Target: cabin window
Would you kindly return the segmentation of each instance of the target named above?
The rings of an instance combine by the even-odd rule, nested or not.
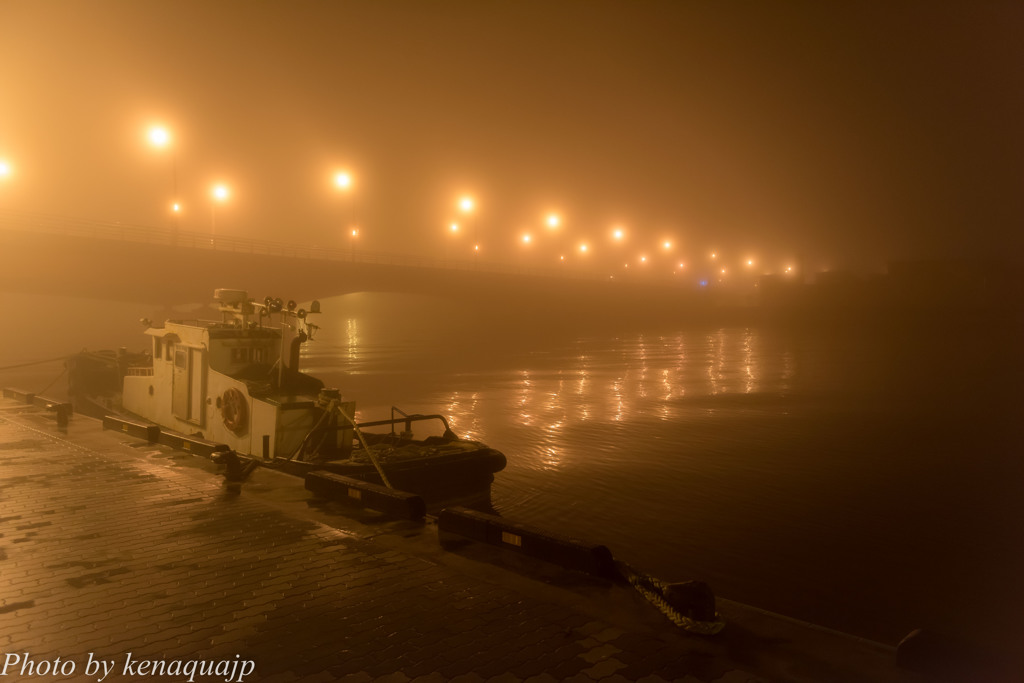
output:
[[[247,349],[243,347],[237,347],[231,349],[231,363],[244,363],[248,361],[247,354]]]
[[[162,341],[158,338],[153,337],[153,359],[160,359],[162,351],[161,342]]]
[[[174,357],[174,364],[176,368],[184,369],[187,365],[187,353],[185,348],[176,349]]]
[[[260,348],[252,348],[252,362],[256,364],[262,364],[264,361],[264,349]]]
[[[174,345],[173,341],[168,341],[165,346],[166,353],[165,360],[170,361],[174,359]]]

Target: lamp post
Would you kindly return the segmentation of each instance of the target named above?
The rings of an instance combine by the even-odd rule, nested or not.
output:
[[[346,211],[346,217],[345,222],[346,230],[350,232],[357,231],[354,221],[353,201],[351,195],[353,180],[352,174],[348,170],[337,171],[334,177],[334,184],[338,191],[345,195]],[[352,236],[354,240],[354,234]]]
[[[475,205],[474,199],[470,196],[464,195],[457,202],[459,210],[466,216],[466,220],[468,223],[470,214],[474,211]],[[479,250],[478,233],[476,222],[473,223],[474,256],[474,266],[478,261]]]
[[[214,245],[216,225],[216,208],[218,203],[223,203],[230,197],[230,190],[226,185],[220,184],[212,186],[211,193],[211,245]]]
[[[171,164],[172,185],[171,208],[173,219],[172,227],[173,231],[172,239],[176,244],[179,225],[179,215],[181,206],[178,194],[177,167],[176,158],[171,134],[168,129],[162,126],[152,126],[147,133],[151,145],[159,149],[169,149]]]

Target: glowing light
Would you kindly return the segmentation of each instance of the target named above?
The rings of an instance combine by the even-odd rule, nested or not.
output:
[[[625,234],[623,228],[616,228],[613,232],[613,239],[620,241],[623,239]]]
[[[458,224],[454,222],[453,221],[450,225],[450,231],[454,233],[458,232],[459,228]]]
[[[712,252],[710,256],[711,259],[716,259],[717,257],[717,253]]]
[[[724,268],[722,268],[721,271],[722,274],[725,274],[726,273],[726,269]]]
[[[152,126],[147,134],[151,144],[157,147],[165,147],[170,144],[171,137],[169,131],[165,128],[161,126]]]
[[[224,185],[216,185],[211,189],[211,194],[214,199],[218,201],[223,201],[227,200],[230,195],[229,189]]]
[[[681,262],[678,267],[681,269],[685,268],[685,264]]]
[[[786,271],[787,273],[792,271],[792,266],[788,266],[786,269]]]
[[[335,174],[335,183],[337,187],[343,190],[348,190],[352,184],[352,178],[349,172],[342,171]]]
[[[643,263],[645,263],[647,259],[647,257],[645,256],[641,256],[640,258],[640,262]]]
[[[565,260],[565,256],[563,255],[560,256],[560,261],[564,261]]]
[[[672,245],[670,241],[665,241],[662,246],[666,250],[667,250],[671,249]]]
[[[474,251],[478,252],[480,248],[479,244],[474,246]]]
[[[461,211],[465,213],[469,213],[473,211],[475,206],[475,202],[472,198],[468,196],[464,196],[459,200],[458,205]]]
[[[528,244],[531,242],[531,235],[529,234],[523,234],[522,239],[523,243]]]
[[[9,177],[12,173],[12,168],[10,163],[4,160],[0,160],[0,177]]]
[[[586,243],[582,243],[579,247],[579,251],[582,253],[586,253],[588,250],[588,246]]]
[[[551,214],[547,217],[546,222],[549,228],[555,228],[559,227],[560,223],[560,217],[556,214]]]
[[[752,266],[753,265],[753,261],[752,259],[748,259],[746,263],[747,263],[748,266]]]
[[[180,204],[176,202],[172,205],[172,211],[176,213],[180,212],[181,208]]]
[[[351,236],[354,238],[358,237],[359,232],[358,228],[356,228],[351,230]]]

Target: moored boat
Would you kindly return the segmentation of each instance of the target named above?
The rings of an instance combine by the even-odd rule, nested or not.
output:
[[[393,407],[391,417],[357,424],[355,404],[336,389],[326,388],[321,380],[299,371],[300,349],[319,329],[309,319],[320,312],[319,302],[313,301],[308,311],[270,296],[260,304],[242,290],[218,289],[215,294],[220,320],[168,320],[159,326],[143,319],[151,346],[148,352],[82,352],[69,359],[69,392],[77,410],[94,414],[112,412],[127,413],[173,431],[224,444],[237,454],[249,456],[260,462],[299,473],[313,469],[323,469],[361,479],[392,485],[393,478],[409,491],[459,480],[478,482],[505,467],[505,456],[479,442],[457,437],[442,415],[408,415]],[[412,432],[429,422],[437,425],[434,435],[419,439]]]

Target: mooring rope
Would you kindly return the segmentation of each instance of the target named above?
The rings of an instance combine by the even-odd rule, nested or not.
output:
[[[65,375],[67,371],[67,367],[65,367],[47,386],[38,392],[36,392],[36,395],[42,395],[54,385],[61,377]]]
[[[67,356],[56,357],[58,358],[42,360],[8,366],[0,367],[0,371],[15,369],[59,361],[66,360]]]
[[[339,408],[338,413],[344,417],[351,425],[354,432],[362,445],[364,450],[369,457],[386,487],[390,489],[394,488],[390,482],[376,456],[367,443],[361,431],[352,417]]]
[[[686,631],[703,635],[713,635],[718,633],[724,628],[725,623],[716,617],[715,621],[701,621],[685,616],[679,612],[662,597],[663,592],[667,589],[668,585],[653,577],[643,577],[635,575],[629,575],[629,582],[637,591],[675,624]],[[658,592],[646,587],[645,583],[654,586]]]

